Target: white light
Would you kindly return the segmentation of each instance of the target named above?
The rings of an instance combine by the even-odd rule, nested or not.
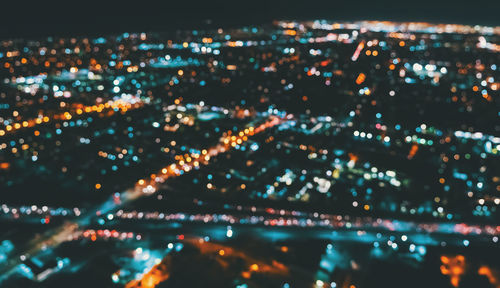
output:
[[[409,249],[410,252],[414,252],[416,247],[414,244],[410,244]]]

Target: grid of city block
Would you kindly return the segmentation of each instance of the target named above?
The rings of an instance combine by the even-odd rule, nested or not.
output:
[[[499,237],[500,173],[500,27],[415,22],[306,20],[277,22],[226,28],[179,29],[175,32],[113,33],[94,37],[64,36],[3,39],[0,45],[0,287],[124,287],[128,288],[203,287],[269,288],[462,287],[500,287]]]

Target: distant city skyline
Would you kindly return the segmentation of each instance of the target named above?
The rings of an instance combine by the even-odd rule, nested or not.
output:
[[[428,21],[438,23],[449,23],[474,24],[495,26],[500,25],[498,14],[500,7],[499,1],[453,1],[449,0],[439,1],[398,1],[394,0],[372,1],[365,0],[351,1],[327,1],[323,0],[301,1],[228,1],[224,0],[212,1],[154,1],[147,0],[133,3],[125,1],[87,1],[75,6],[69,3],[39,2],[31,4],[9,3],[2,4],[4,13],[0,19],[0,38],[5,38],[71,35],[90,35],[121,32],[166,31],[174,31],[178,29],[191,28],[251,25],[270,23],[274,20],[288,19],[307,20],[313,19],[348,20]]]

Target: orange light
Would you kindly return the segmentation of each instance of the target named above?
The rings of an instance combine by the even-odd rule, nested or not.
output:
[[[357,78],[356,80],[356,84],[360,85],[361,84],[365,81],[366,77],[367,76],[363,73],[360,73]]]
[[[462,255],[458,255],[454,257],[443,256],[442,255],[440,259],[442,263],[440,267],[441,273],[444,275],[450,275],[450,282],[454,287],[458,287],[459,285],[461,275],[465,273],[465,257]]]
[[[257,264],[253,264],[250,266],[250,270],[253,271],[258,271],[259,270],[259,266]]]

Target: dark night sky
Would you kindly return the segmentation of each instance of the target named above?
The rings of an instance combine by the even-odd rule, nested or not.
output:
[[[126,1],[105,0],[95,1],[59,1],[37,1],[33,3],[22,1],[11,1],[7,4],[0,4],[0,37],[36,37],[50,35],[90,35],[129,31],[133,32],[170,30],[182,28],[202,28],[209,18],[215,26],[269,23],[274,19],[314,19],[323,18],[337,20],[366,20],[427,21],[445,23],[500,25],[500,0],[475,0],[471,1],[455,0],[420,0],[416,1],[390,0],[308,0],[302,1],[286,0],[215,0],[211,1],[189,0],[174,1],[168,0],[148,0]]]

